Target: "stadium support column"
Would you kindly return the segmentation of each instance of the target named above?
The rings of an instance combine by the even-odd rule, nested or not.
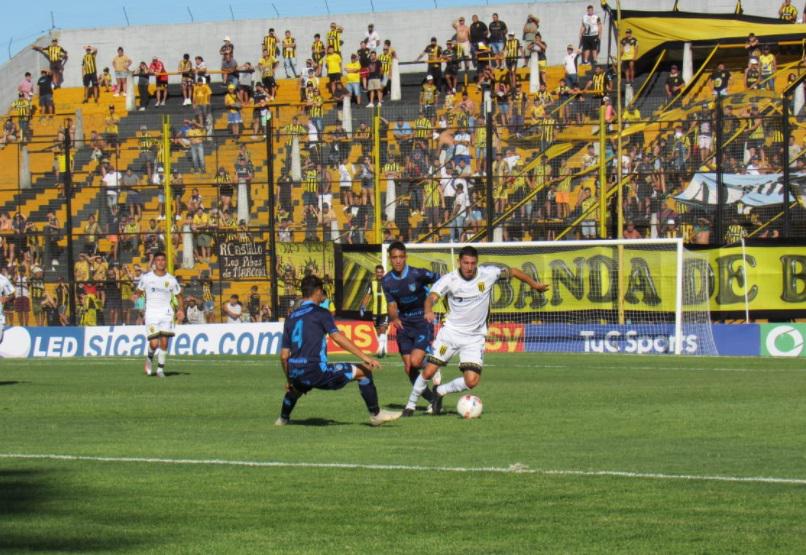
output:
[[[723,164],[724,129],[723,98],[721,95],[717,95],[715,105],[716,114],[715,133],[716,147],[715,151],[716,159],[716,183],[717,191],[716,200],[717,204],[714,217],[713,228],[714,231],[710,239],[711,244],[721,244],[723,236],[723,208],[725,200],[725,195],[722,170]]]
[[[494,209],[493,188],[494,184],[493,169],[493,160],[494,156],[493,147],[493,127],[492,110],[487,108],[485,124],[486,128],[485,139],[486,158],[485,163],[486,182],[485,193],[487,229],[486,233],[488,243],[494,240],[493,233]]]
[[[528,59],[529,69],[529,94],[536,94],[540,87],[540,70],[537,52],[532,51]]]
[[[352,125],[351,102],[351,95],[345,95],[342,100],[342,122],[344,130],[347,134],[352,134],[353,130]]]
[[[276,208],[274,169],[273,119],[270,115],[266,123],[266,148],[267,170],[267,185],[269,210],[268,215],[269,266],[270,284],[270,298],[272,317],[276,321],[278,317],[278,281],[276,243],[276,224],[275,220]]]
[[[606,200],[607,177],[606,174],[606,129],[605,106],[601,105],[599,111],[599,172],[597,192],[599,199],[599,213],[598,217],[599,223],[599,239],[607,239],[606,218],[607,205]]]
[[[693,61],[692,46],[691,42],[686,42],[683,46],[682,76],[685,83],[690,83],[692,79],[694,73],[693,68]]]
[[[783,147],[783,221],[783,237],[787,238],[790,237],[790,218],[791,220],[790,207],[791,200],[790,193],[790,161],[789,142],[791,134],[790,117],[790,103],[792,100],[792,91],[787,91],[782,98],[782,121]]]
[[[374,110],[373,119],[373,161],[374,183],[374,207],[375,243],[379,245],[383,243],[383,227],[381,217],[382,212],[381,199],[381,157],[380,110],[380,106]]]
[[[133,76],[131,72],[127,72],[127,84],[125,93],[126,97],[126,110],[129,112],[135,111],[136,107],[135,98],[135,91],[134,80]]]
[[[30,189],[32,185],[32,180],[30,166],[30,159],[28,147],[22,144],[18,144],[19,168],[19,189]]]
[[[391,84],[390,97],[392,101],[398,101],[402,99],[401,82],[399,63],[396,56],[392,58],[391,75]]]
[[[167,269],[169,273],[174,273],[174,254],[172,237],[173,217],[173,198],[171,188],[171,178],[172,172],[170,150],[170,116],[163,116],[162,131],[162,139],[164,175],[164,192],[165,202],[164,206],[165,214],[165,227],[164,231],[165,241],[165,249],[167,261]]]
[[[71,326],[76,326],[76,303],[77,285],[74,281],[73,269],[75,264],[74,255],[73,230],[72,187],[71,141],[69,129],[65,127],[64,140],[65,170],[63,175],[66,215],[65,219],[67,246],[67,281],[72,285],[69,289],[68,301],[69,317],[69,322]]]

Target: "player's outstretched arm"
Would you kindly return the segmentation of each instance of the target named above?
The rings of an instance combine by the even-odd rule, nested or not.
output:
[[[524,272],[518,269],[513,267],[508,270],[510,276],[523,282],[530,286],[531,288],[540,292],[545,292],[551,287],[547,284],[542,283],[535,280],[530,276]]]
[[[348,338],[342,333],[342,332],[338,331],[330,335],[335,343],[357,357],[369,368],[373,369],[380,368],[380,364],[377,360],[370,357],[364,353]]]
[[[183,322],[185,318],[184,303],[184,298],[181,293],[176,295],[177,305],[176,315],[176,319],[179,323]]]

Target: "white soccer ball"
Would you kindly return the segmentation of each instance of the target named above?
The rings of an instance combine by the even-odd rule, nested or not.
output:
[[[480,417],[483,410],[483,405],[481,399],[477,396],[468,394],[461,396],[457,403],[457,411],[459,415],[466,419],[471,419]]]

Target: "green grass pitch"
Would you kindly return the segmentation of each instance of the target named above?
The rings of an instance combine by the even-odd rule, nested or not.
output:
[[[145,378],[140,359],[8,360],[0,362],[0,552],[47,552],[282,553],[498,553],[573,552],[678,553],[803,552],[806,541],[806,372],[802,360],[522,354],[489,355],[477,394],[485,401],[483,418],[465,422],[454,413],[437,418],[422,414],[377,429],[371,428],[355,384],[339,392],[313,392],[299,401],[292,426],[274,428],[283,392],[278,358],[168,358],[168,379]],[[398,359],[388,357],[376,379],[383,407],[400,408],[410,390]],[[276,466],[215,464],[211,461],[275,462]],[[85,459],[24,458],[17,455],[70,455]],[[444,405],[454,412],[456,395]],[[745,480],[741,478],[790,479],[781,481]]]

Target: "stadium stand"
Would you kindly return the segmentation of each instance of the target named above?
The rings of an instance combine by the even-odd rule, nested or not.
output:
[[[83,87],[54,88],[55,115],[32,109],[25,91],[5,115],[0,162],[0,238],[3,270],[32,301],[6,309],[19,323],[138,324],[143,316],[127,297],[155,251],[172,246],[177,274],[209,323],[220,319],[223,302],[235,295],[244,302],[244,320],[260,321],[282,314],[282,303],[270,307],[272,287],[284,299],[307,270],[333,278],[332,245],[376,243],[397,239],[414,242],[670,237],[683,237],[692,244],[729,244],[748,238],[803,237],[802,174],[804,163],[802,27],[764,17],[624,11],[620,35],[628,42],[616,43],[613,10],[596,7],[566,23],[569,30],[564,56],[552,57],[540,33],[540,19],[532,15],[508,28],[495,18],[487,22],[456,19],[446,33],[423,44],[420,59],[397,59],[394,40],[384,42],[370,29],[360,46],[343,44],[339,25],[321,29],[321,46],[296,37],[295,53],[283,32],[268,32],[261,52],[225,39],[218,60],[132,64],[131,88],[119,92],[115,79],[101,77],[99,102],[88,101]],[[690,33],[682,57],[680,41],[648,39],[658,26],[671,28],[686,19]],[[275,241],[276,265],[255,264]],[[33,105],[42,104],[33,82]],[[401,99],[390,99],[398,86]]]

